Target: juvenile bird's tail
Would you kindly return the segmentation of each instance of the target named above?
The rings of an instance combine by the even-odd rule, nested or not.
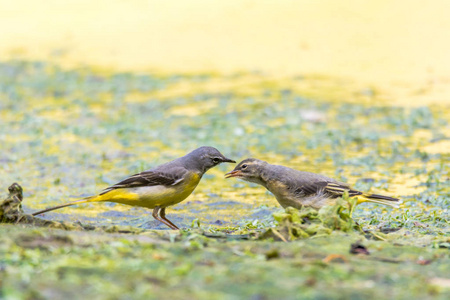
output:
[[[60,205],[42,210],[34,213],[32,213],[32,216],[40,215],[40,214],[55,210],[66,207],[74,205],[98,201],[98,196],[91,196],[89,197],[83,198],[78,200]]]
[[[386,205],[393,207],[398,208],[400,203],[402,203],[401,199],[381,195],[375,194],[371,194],[363,193],[360,197],[359,195],[358,203],[365,202],[369,202],[381,204]]]

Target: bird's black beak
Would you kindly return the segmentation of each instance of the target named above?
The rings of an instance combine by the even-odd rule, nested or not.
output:
[[[237,162],[233,160],[225,157],[222,157],[222,162],[232,163],[236,163]]]

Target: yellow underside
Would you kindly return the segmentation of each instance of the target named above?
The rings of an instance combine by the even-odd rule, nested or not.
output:
[[[399,204],[400,202],[391,201],[382,199],[370,199],[363,195],[360,195],[353,197],[358,199],[357,200],[356,204],[358,204],[366,202],[381,204],[393,207],[399,207]]]
[[[150,208],[171,206],[180,202],[187,198],[194,190],[202,177],[200,175],[193,173],[184,179],[180,184],[173,186],[140,187],[136,188],[122,188],[113,190],[102,195],[95,196],[85,201],[87,202],[112,202],[135,206]]]
[[[357,200],[357,204],[368,202],[378,203],[379,202],[384,202],[387,200],[381,200],[383,199],[378,200],[374,200],[366,197],[367,196],[361,195],[357,195],[359,196],[355,196],[351,198],[356,198]]]
[[[357,203],[358,204],[366,202],[370,202],[370,200],[365,197],[360,195],[361,196],[356,196],[351,198],[356,198],[357,200],[356,204]]]

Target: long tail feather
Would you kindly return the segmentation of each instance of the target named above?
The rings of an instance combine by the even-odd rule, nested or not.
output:
[[[402,203],[401,199],[381,195],[377,194],[365,194],[365,192],[362,196],[364,197],[364,200],[361,202],[371,202],[386,205],[398,208],[400,203]]]
[[[32,216],[40,215],[40,214],[55,210],[66,207],[75,205],[80,204],[91,202],[95,202],[97,197],[98,196],[90,196],[92,197],[87,197],[82,199],[67,203],[53,207],[49,208],[33,213]]]

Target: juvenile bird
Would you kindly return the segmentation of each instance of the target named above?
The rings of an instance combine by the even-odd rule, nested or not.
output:
[[[282,207],[293,207],[299,209],[303,206],[309,206],[318,209],[327,204],[332,203],[334,199],[343,196],[346,191],[350,197],[358,197],[357,203],[370,202],[382,204],[394,207],[398,207],[399,199],[381,195],[365,193],[353,189],[348,185],[322,175],[313,173],[295,170],[281,165],[273,165],[261,160],[253,158],[247,158],[238,164],[234,170],[225,175],[226,178],[236,177],[244,180],[262,185],[274,195]]]
[[[172,229],[180,229],[165,217],[165,211],[166,207],[174,205],[186,199],[194,190],[200,181],[205,172],[223,162],[235,163],[235,161],[227,158],[216,149],[212,147],[203,146],[193,151],[184,156],[146,171],[131,176],[118,183],[103,190],[100,194],[36,212],[32,214],[34,216],[57,209],[78,204],[94,202],[112,202],[149,208],[153,210],[152,216],[157,220],[165,224]]]

